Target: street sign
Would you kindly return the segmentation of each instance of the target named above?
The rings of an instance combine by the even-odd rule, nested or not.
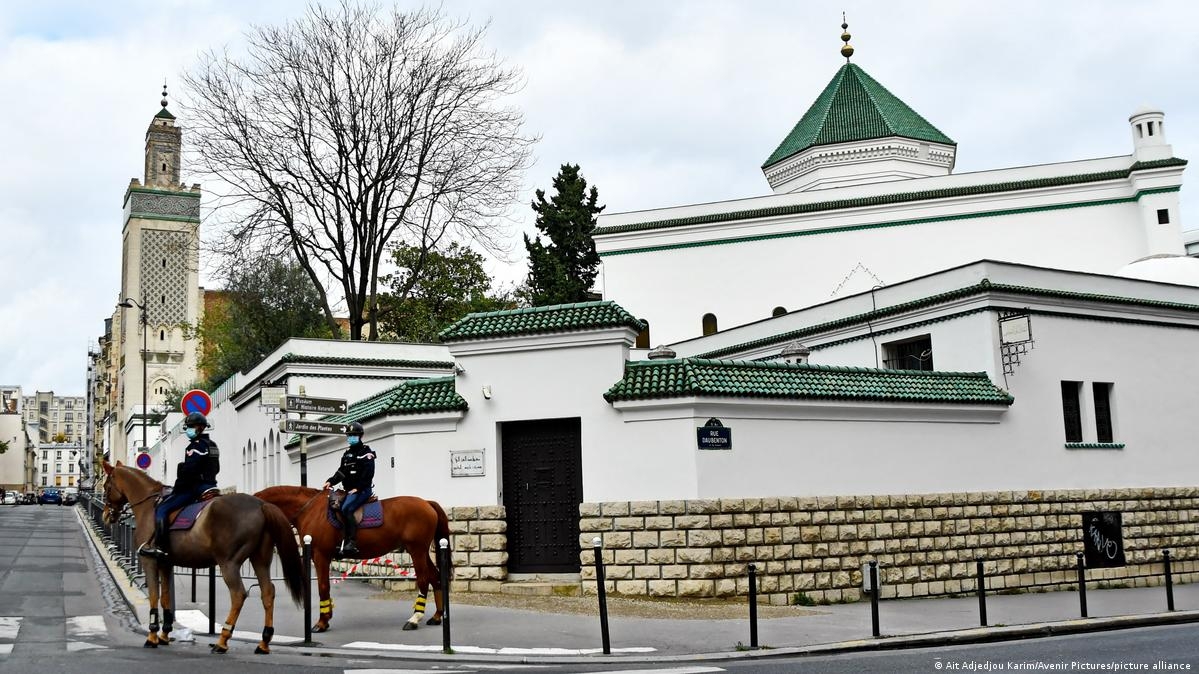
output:
[[[212,406],[211,398],[205,391],[197,389],[193,389],[184,394],[181,399],[181,411],[185,414],[189,414],[195,412],[205,415],[210,413]]]
[[[146,452],[142,452],[137,455],[135,460],[137,467],[143,470],[148,470],[151,465],[152,461],[150,454]]]
[[[325,414],[344,414],[347,410],[347,401],[343,399],[320,398],[288,395],[282,401],[281,409],[290,412],[299,412]]]
[[[286,396],[286,387],[262,387],[260,390],[260,406],[278,406],[282,397]]]
[[[285,432],[309,435],[345,435],[348,424],[341,423],[288,419],[280,422],[280,430]]]

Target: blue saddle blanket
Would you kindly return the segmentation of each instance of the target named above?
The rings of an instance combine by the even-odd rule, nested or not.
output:
[[[178,514],[170,526],[170,530],[183,530],[190,529],[194,524],[199,515],[206,507],[212,503],[214,499],[208,499],[203,501],[197,502],[184,507]]]
[[[383,520],[382,503],[378,499],[367,503],[356,512],[362,515],[358,528],[374,528],[382,526]],[[329,522],[337,529],[342,529],[341,523],[335,513],[331,508],[327,510]]]

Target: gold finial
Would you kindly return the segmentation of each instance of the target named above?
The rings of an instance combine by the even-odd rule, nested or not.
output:
[[[846,58],[847,64],[854,52],[854,48],[849,43],[851,36],[847,29],[848,25],[846,21],[844,11],[843,14],[843,22],[841,25],[843,32],[841,36],[842,41],[845,43],[841,48],[840,53]]]

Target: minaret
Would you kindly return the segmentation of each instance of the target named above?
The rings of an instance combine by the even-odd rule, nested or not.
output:
[[[180,183],[182,132],[169,109],[165,83],[159,110],[152,118],[145,135],[144,184],[134,177],[125,192],[123,208],[122,265],[120,301],[130,298],[146,307],[146,380],[142,382],[142,326],[138,307],[118,309],[119,335],[114,335],[120,354],[117,394],[121,426],[112,442],[113,460],[121,459],[128,463],[142,439],[141,424],[149,424],[147,443],[152,448],[157,437],[157,417],[164,411],[158,406],[167,389],[194,384],[197,370],[197,341],[185,339],[185,327],[198,325],[200,313],[198,258],[201,190],[199,184],[186,188]],[[148,410],[142,409],[144,385]]]

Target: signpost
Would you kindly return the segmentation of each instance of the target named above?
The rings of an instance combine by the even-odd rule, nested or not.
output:
[[[137,467],[146,472],[150,468],[152,461],[150,454],[147,452],[139,452],[135,460]]]
[[[300,434],[300,468],[301,486],[307,486],[307,435],[345,435],[348,424],[343,423],[312,421],[305,420],[306,413],[326,414],[344,414],[347,410],[347,400],[341,399],[307,397],[305,387],[299,386],[299,396],[285,395],[279,398],[281,412],[299,412],[300,420],[286,419],[279,424],[282,431]]]

